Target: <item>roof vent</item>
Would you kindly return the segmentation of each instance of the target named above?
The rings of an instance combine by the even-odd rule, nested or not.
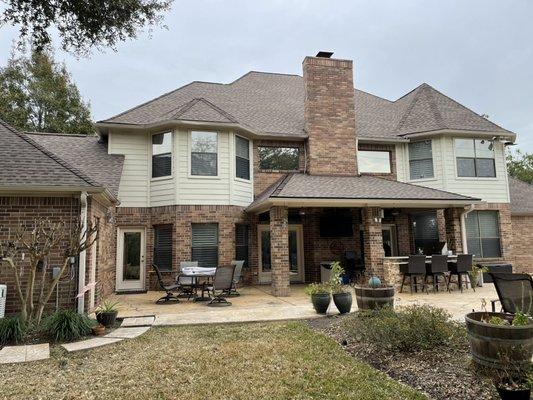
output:
[[[333,54],[333,52],[321,51],[319,51],[316,56],[316,57],[323,58],[331,58],[331,57]]]

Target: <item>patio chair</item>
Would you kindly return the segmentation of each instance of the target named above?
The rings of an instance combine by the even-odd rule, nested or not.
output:
[[[231,263],[232,266],[234,266],[234,273],[232,285],[231,289],[228,291],[227,296],[230,297],[236,296],[240,296],[240,294],[237,290],[237,286],[240,282],[242,273],[242,269],[245,261],[243,260],[233,260]]]
[[[505,313],[515,314],[517,312],[522,312],[531,316],[533,312],[533,280],[530,275],[522,273],[489,273],[493,280],[499,299],[491,301],[492,305],[492,311],[495,312],[497,302],[500,302],[502,308]]]
[[[400,294],[403,290],[403,288],[406,278],[409,278],[410,289],[412,293],[416,291],[419,285],[422,285],[422,291],[425,289],[428,294],[426,282],[426,264],[425,266],[426,259],[426,255],[410,255],[408,260],[408,264],[406,269],[402,273],[402,281],[400,290]],[[417,278],[421,278],[421,283],[417,282]]]
[[[234,274],[235,266],[231,265],[232,266],[221,266],[217,268],[214,277],[213,284],[209,286],[205,286],[202,290],[202,295],[203,297],[203,292],[207,292],[213,295],[213,297],[209,303],[206,304],[209,306],[230,306],[232,302],[228,302],[225,297],[232,287],[233,283]]]
[[[198,267],[198,261],[184,261],[180,263],[180,272],[177,277],[177,283],[180,285],[181,289],[180,291],[182,296],[187,298],[189,300],[194,296],[196,288],[195,289],[196,279],[193,277],[189,277],[181,276],[181,272],[185,268]]]
[[[431,263],[428,267],[426,273],[426,284],[427,282],[427,278],[432,277],[433,291],[438,291],[439,281],[439,277],[443,277],[443,282],[449,292],[449,288],[446,275],[448,271],[448,255],[431,255]]]
[[[166,295],[160,298],[156,302],[156,304],[162,304],[171,301],[179,302],[179,298],[173,292],[179,292],[180,287],[181,287],[179,283],[175,283],[170,285],[165,285],[163,281],[161,273],[158,267],[153,263],[152,266],[156,274],[159,286],[162,290],[166,292]]]
[[[457,257],[457,262],[449,264],[450,275],[448,281],[448,291],[450,284],[455,283],[457,284],[461,291],[462,294],[463,290],[463,285],[468,289],[468,283],[475,292],[475,288],[470,281],[470,277],[469,273],[472,269],[473,256],[470,254],[459,254]],[[452,277],[457,275],[457,281],[452,283]],[[463,277],[466,277],[466,281],[465,279],[463,283]]]

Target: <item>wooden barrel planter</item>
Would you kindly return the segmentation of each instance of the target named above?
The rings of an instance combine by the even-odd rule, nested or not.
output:
[[[386,307],[394,307],[394,287],[390,286],[373,288],[366,286],[355,285],[355,291],[356,299],[359,310],[371,310]]]
[[[506,315],[502,313],[482,312],[473,312],[466,315],[466,326],[473,360],[481,366],[502,369],[502,355],[509,359],[505,364],[509,361],[516,365],[527,366],[531,361],[533,354],[533,324],[522,326],[500,325],[496,325],[483,322],[483,319],[495,316],[506,319]]]

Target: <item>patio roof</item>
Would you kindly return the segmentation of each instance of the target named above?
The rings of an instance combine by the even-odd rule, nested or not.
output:
[[[444,191],[372,176],[330,176],[295,173],[286,175],[267,189],[248,207],[246,211],[260,213],[275,205],[294,207],[366,207],[370,206],[420,208],[436,208],[461,207],[480,202],[480,199]]]

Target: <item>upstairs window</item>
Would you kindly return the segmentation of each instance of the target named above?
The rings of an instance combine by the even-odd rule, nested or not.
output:
[[[410,180],[434,178],[432,151],[432,144],[431,140],[422,141],[409,143],[409,154],[410,176]]]
[[[477,257],[486,258],[501,257],[501,250],[499,224],[498,211],[472,211],[467,214],[465,220],[467,240],[468,253],[472,254]]]
[[[457,173],[458,177],[496,177],[494,153],[491,141],[487,140],[467,139],[455,139],[455,146],[457,166]]]
[[[299,171],[299,149],[292,147],[258,147],[259,165],[260,170],[289,171]]]
[[[192,223],[192,248],[191,255],[192,261],[198,261],[198,265],[201,267],[218,267],[218,224],[214,223]]]
[[[246,139],[239,136],[235,136],[236,158],[236,177],[241,179],[250,180],[250,169],[249,144],[249,140]]]
[[[172,271],[172,235],[173,225],[169,224],[167,225],[162,225],[154,226],[154,252],[153,256],[154,264],[162,271]]]
[[[205,132],[193,131],[191,134],[191,175],[196,176],[218,176],[218,167],[217,163],[218,159],[218,134],[215,132]]]
[[[390,152],[386,151],[373,151],[359,150],[357,154],[358,168],[360,173],[391,173]]]
[[[165,132],[152,135],[152,178],[164,177],[172,174],[172,132]]]

